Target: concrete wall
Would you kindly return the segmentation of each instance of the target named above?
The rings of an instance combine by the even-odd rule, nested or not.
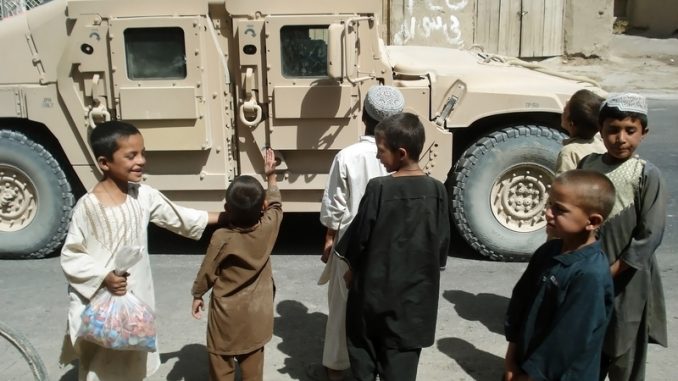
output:
[[[604,56],[608,50],[609,43],[612,37],[612,32],[614,21],[614,0],[589,0],[584,2],[580,0],[567,0],[565,7],[564,31],[565,33],[565,54],[580,54],[586,56]]]
[[[642,29],[644,35],[651,37],[664,38],[674,36],[678,29],[678,2],[675,0],[628,0],[626,17],[627,16],[629,23],[629,27],[634,28]]]
[[[473,29],[475,9],[475,0],[383,0],[390,3],[390,15],[389,26],[390,44],[397,45],[419,45],[453,47],[471,47],[473,40]]]
[[[473,46],[474,28],[477,0],[381,0],[390,13],[385,19],[387,40],[390,45],[420,45],[463,48]],[[564,20],[564,53],[602,56],[612,35],[614,0],[566,0]],[[674,0],[652,0],[656,1],[676,1]]]

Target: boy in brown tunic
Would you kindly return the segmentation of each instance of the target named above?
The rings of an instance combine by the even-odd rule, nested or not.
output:
[[[267,149],[265,160],[265,174],[269,185],[266,194],[258,180],[250,176],[238,176],[226,190],[226,204],[227,222],[225,227],[217,230],[213,235],[192,289],[192,314],[198,320],[204,307],[202,296],[212,288],[208,317],[207,336],[210,380],[234,380],[236,359],[240,367],[243,380],[259,381],[263,379],[263,346],[271,339],[273,331],[273,302],[274,286],[270,261],[270,255],[276,240],[282,219],[281,197],[274,172],[276,164],[273,150]]]

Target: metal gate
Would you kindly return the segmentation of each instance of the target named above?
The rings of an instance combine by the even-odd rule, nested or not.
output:
[[[511,56],[528,57],[540,57],[561,55],[564,51],[564,27],[563,23],[565,0],[477,0],[475,19],[474,44],[481,46],[488,52]]]

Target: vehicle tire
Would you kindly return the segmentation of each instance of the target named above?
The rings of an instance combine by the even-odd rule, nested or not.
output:
[[[19,259],[42,258],[54,252],[62,243],[66,235],[74,202],[74,197],[69,183],[63,170],[53,156],[42,146],[16,131],[0,130],[0,259]]]
[[[552,128],[536,125],[521,125],[501,129],[483,137],[465,151],[455,165],[448,182],[450,193],[454,223],[459,233],[475,252],[493,260],[526,261],[539,246],[546,241],[544,211],[551,182],[555,176],[553,170],[564,134]]]
[[[48,375],[44,363],[31,343],[21,334],[11,329],[0,320],[0,336],[7,340],[10,343],[19,351],[26,361],[36,381],[44,381],[48,380]]]

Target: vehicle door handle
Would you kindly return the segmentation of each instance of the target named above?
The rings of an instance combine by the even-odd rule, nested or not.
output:
[[[239,118],[242,123],[250,127],[254,127],[260,123],[262,118],[262,109],[257,101],[254,90],[254,72],[252,68],[247,68],[246,70],[244,82],[244,94],[246,98],[240,106],[239,111]],[[254,119],[250,120],[245,116],[245,113],[255,113]]]

